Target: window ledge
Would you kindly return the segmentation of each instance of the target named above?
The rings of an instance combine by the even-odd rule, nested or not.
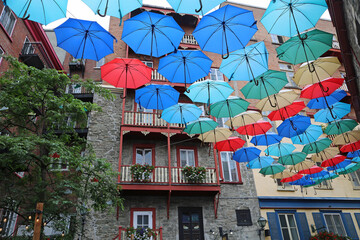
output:
[[[319,190],[333,190],[333,188],[332,187],[328,188],[324,187],[314,187],[314,189]]]
[[[355,186],[354,185],[353,190],[360,190],[360,186]]]
[[[220,184],[231,184],[229,185],[234,184],[242,184],[244,183],[239,181],[237,182],[228,182],[220,181]]]
[[[292,187],[288,187],[282,188],[284,187],[279,187],[278,186],[277,191],[286,192],[295,192],[296,190]]]

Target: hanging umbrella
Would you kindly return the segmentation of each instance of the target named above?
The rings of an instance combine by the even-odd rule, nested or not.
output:
[[[298,97],[298,94],[293,90],[281,90],[279,93],[269,96],[269,98],[265,98],[259,101],[256,105],[257,108],[262,110],[263,111],[270,111],[277,110],[280,108],[282,108],[292,104]]]
[[[304,177],[302,176],[304,175],[299,174],[295,174],[295,175],[285,178],[284,178],[280,181],[284,183],[289,182],[293,182],[298,180]]]
[[[322,151],[330,146],[332,141],[328,138],[324,137],[326,138],[321,138],[318,140],[317,141],[306,144],[301,151],[307,154],[316,153],[318,153]]]
[[[252,136],[264,134],[270,129],[272,128],[272,126],[269,122],[261,120],[260,121],[240,127],[236,129],[237,132],[242,135]]]
[[[260,172],[258,172],[264,175],[274,175],[281,172],[285,170],[285,167],[280,164],[272,164],[269,166],[261,168]]]
[[[311,109],[323,109],[327,108],[327,104],[330,106],[338,102],[348,95],[347,94],[344,90],[336,89],[331,95],[323,97],[313,99],[308,102],[307,107]]]
[[[101,78],[105,81],[116,87],[124,88],[123,99],[126,95],[126,89],[128,88],[135,89],[151,81],[152,68],[148,67],[142,62],[138,59],[115,58],[111,61],[101,66]]]
[[[167,0],[168,2],[174,10],[175,12],[180,13],[190,14],[192,15],[197,14],[204,15],[211,10],[226,0],[208,0],[203,2],[202,0],[195,1],[193,0]]]
[[[187,104],[179,103],[177,104],[165,109],[162,113],[162,117],[160,117],[169,123],[176,123],[185,124],[189,122],[197,120],[200,116],[202,112],[202,110],[193,104]]]
[[[341,134],[354,129],[358,124],[355,120],[351,119],[340,119],[342,120],[337,120],[329,123],[324,132],[325,133],[328,135],[336,135]]]
[[[297,115],[295,116],[287,119],[282,122],[277,128],[278,134],[281,136],[290,138],[298,135],[303,133],[311,124],[310,118],[306,116]]]
[[[337,136],[333,139],[333,144],[336,145],[343,145],[347,144],[351,142],[355,142],[360,140],[360,130],[354,130],[352,131],[346,132],[341,135]]]
[[[304,170],[308,169],[314,166],[314,162],[308,160],[304,160],[306,161],[303,161],[293,166],[291,166],[290,170],[294,170],[298,172]]]
[[[260,169],[271,165],[274,161],[274,159],[272,157],[268,156],[262,156],[255,158],[256,159],[250,161],[246,166],[251,169]]]
[[[256,86],[260,82],[255,78],[264,73],[268,70],[268,53],[265,46],[264,42],[259,42],[248,46],[244,48],[231,53],[228,58],[223,60],[219,69],[224,75],[228,77],[229,81],[234,80],[239,80],[248,81],[253,80]]]
[[[27,19],[46,25],[59,19],[66,17],[66,12],[68,1],[69,0],[12,0],[3,0],[4,4],[8,6],[19,18]]]
[[[311,159],[315,162],[321,162],[327,159],[329,159],[338,154],[339,154],[339,149],[335,147],[329,147],[331,148],[327,148],[322,151],[315,153],[317,154],[312,155]]]
[[[300,144],[302,145],[314,142],[323,134],[322,127],[318,125],[311,125],[303,132],[305,133],[300,134],[297,136],[291,138],[293,144]]]
[[[175,53],[185,33],[172,17],[147,11],[145,11],[125,21],[122,34],[122,40],[136,53],[146,55],[153,57],[160,57],[170,52],[175,51]]]
[[[313,166],[307,169],[300,170],[298,173],[301,174],[313,174],[318,173],[324,170],[323,169],[323,168],[317,166]]]
[[[307,174],[309,175],[305,175],[305,178],[308,179],[315,179],[313,178],[317,179],[325,177],[328,177],[330,174],[331,173],[327,171],[322,169],[321,167],[322,170],[318,172]],[[309,169],[307,169],[311,172],[313,170]],[[305,171],[307,171],[306,169]],[[316,169],[315,171],[317,171]]]
[[[272,121],[280,120],[284,120],[291,117],[296,115],[297,114],[306,107],[304,102],[302,101],[294,101],[289,105],[279,109],[271,112],[267,117]]]
[[[321,122],[326,123],[331,122],[335,120],[338,120],[342,118],[348,114],[351,110],[351,105],[346,103],[339,102],[334,104],[328,108],[320,110],[316,113],[315,112],[314,118],[316,122]]]
[[[322,80],[331,77],[337,70],[341,65],[337,57],[325,57],[321,58],[316,59],[318,60],[307,62],[309,63],[303,63],[300,67],[296,72],[293,78],[293,80],[297,85],[301,86],[311,84],[318,83],[319,80]],[[309,70],[309,64],[311,65]]]
[[[184,83],[186,88],[186,84],[190,84],[201,78],[205,77],[209,74],[212,63],[212,60],[208,58],[205,54],[200,51],[196,50],[178,50],[178,51],[160,59],[159,63],[158,72],[164,76],[168,81],[175,83]]]
[[[145,108],[148,109],[161,109],[161,110],[169,107],[178,103],[180,93],[170,86],[166,85],[158,85],[152,84],[135,91],[135,102],[139,104],[140,106]]]
[[[327,51],[332,48],[333,38],[333,34],[329,33],[316,29],[310,31],[291,38],[284,43],[276,49],[278,58],[281,60],[295,65],[300,63],[307,62],[317,59]]]
[[[356,141],[358,142],[351,143],[344,145],[340,148],[340,151],[344,153],[345,152],[352,152],[356,151],[360,149],[360,141]]]
[[[330,171],[335,171],[345,167],[352,163],[353,162],[349,159],[345,159],[345,160],[333,166],[327,167],[327,170]]]
[[[288,80],[285,72],[270,70],[269,70],[259,76],[254,80],[250,80],[250,82],[245,85],[241,90],[241,91],[246,99],[262,99],[268,97],[269,99],[269,96],[278,93],[287,83],[288,85]]]
[[[360,161],[360,157],[356,157],[352,159],[351,158],[351,162],[354,162],[359,163]]]
[[[338,88],[343,85],[344,79],[342,78],[335,78],[331,77],[323,80],[319,82],[305,86],[302,90],[300,96],[301,98],[305,98],[312,99],[331,95]]]
[[[218,125],[218,123],[213,120],[209,118],[199,118],[199,119],[192,122],[189,122],[186,127],[183,131],[189,134],[201,134],[215,129]]]
[[[332,158],[325,160],[321,163],[321,167],[327,167],[334,166],[340,163],[346,159],[346,157],[342,155],[337,155]]]
[[[214,103],[214,104],[210,105],[210,109],[211,115],[217,118],[221,118],[228,117],[230,118],[230,122],[232,123],[232,117],[233,117],[241,113],[246,111],[250,103],[246,101],[239,97],[235,97],[231,96],[228,99]],[[233,129],[233,125],[231,124],[231,129]]]
[[[294,175],[295,175],[295,174],[291,172],[287,169],[285,169],[285,170],[272,176],[274,179],[281,179],[290,177]]]
[[[250,161],[259,157],[261,152],[262,151],[257,148],[253,147],[246,147],[238,150],[234,153],[232,159],[238,162],[250,162]]]
[[[213,130],[199,135],[198,139],[202,140],[204,142],[209,142],[216,143],[219,141],[223,141],[228,139],[232,134],[232,132],[227,128],[217,128]]]
[[[265,154],[274,156],[281,157],[281,156],[291,154],[296,148],[293,144],[287,143],[278,143],[271,145],[266,149],[264,150]]]
[[[346,155],[348,156],[346,157],[351,158],[360,157],[360,150],[356,150],[358,151],[350,152]]]
[[[219,151],[229,151],[234,152],[238,149],[243,147],[243,145],[247,142],[242,139],[238,137],[231,137],[226,140],[221,141],[216,143],[214,147],[216,149]]]
[[[293,153],[286,155],[280,156],[278,160],[278,163],[285,165],[295,165],[301,162],[305,161],[307,154],[306,154],[302,152],[293,152]]]
[[[262,117],[262,116],[259,112],[255,111],[246,111],[236,116],[230,121],[231,120],[229,120],[224,123],[228,126],[231,126],[231,122],[232,120],[233,125],[236,126],[243,126],[254,123],[261,119]]]
[[[268,146],[273,144],[278,143],[282,140],[283,137],[278,135],[279,134],[271,133],[265,133],[265,134],[254,136],[252,138],[250,142],[254,144],[256,146]]]
[[[325,0],[281,0],[277,1],[271,1],[261,20],[261,22],[269,33],[290,37],[291,37],[297,34],[300,35],[300,33],[306,30],[314,27],[321,16],[327,9],[327,5]]]
[[[193,102],[197,102],[204,103],[208,104],[208,105],[216,102],[226,100],[234,90],[227,82],[222,81],[208,80],[204,80],[206,81],[197,82],[192,84],[185,93]]]
[[[70,18],[54,29],[56,35],[57,41],[57,46],[65,50],[69,53],[75,58],[80,59],[89,59],[93,60],[98,61],[102,58],[114,52],[113,43],[116,38],[113,36],[96,22],[92,21],[82,20]]]
[[[352,163],[350,164],[344,168],[342,169],[337,170],[336,173],[340,175],[348,174],[356,171],[359,169],[360,169],[360,163]]]
[[[314,181],[310,179],[306,179],[304,175],[303,177],[295,181],[289,182],[290,185],[297,185],[305,187],[309,187],[312,186],[317,185],[320,183],[314,182]]]
[[[256,23],[252,12],[248,10],[242,9],[231,5],[227,5],[215,11],[204,16],[199,23],[193,32],[193,35],[199,44],[202,50],[205,51],[213,52],[224,55],[223,58],[228,57],[230,52],[244,48],[250,40],[257,30]]]
[[[321,181],[321,182],[324,181],[331,180],[336,178],[340,176],[334,173],[328,173],[328,174],[322,177],[315,178],[311,179],[316,182]]]
[[[120,24],[121,22],[123,17],[127,14],[138,8],[142,7],[144,1],[140,0],[82,0],[95,14],[99,14],[101,17],[105,17],[106,15],[115,17],[120,19]]]

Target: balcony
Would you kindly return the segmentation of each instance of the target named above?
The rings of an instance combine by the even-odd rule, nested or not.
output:
[[[91,91],[89,91],[85,88],[76,84],[71,84],[73,85],[68,85],[66,88],[65,93],[74,95],[74,97],[82,100],[83,101],[91,102],[93,98],[93,92]]]
[[[181,41],[181,44],[198,45],[198,43],[195,38],[192,34],[188,34],[190,35],[184,35]]]
[[[85,60],[77,59],[70,57],[69,60],[69,68],[70,72],[74,72],[83,71],[81,72],[85,71]]]
[[[54,66],[51,61],[44,47],[41,42],[31,42],[27,40],[25,43],[19,56],[19,59],[24,63],[29,66],[36,67],[34,68],[42,69],[46,66],[48,68],[54,68]]]
[[[166,128],[168,127],[168,123],[164,120],[158,117],[156,113],[141,112],[125,111],[124,114],[124,125],[136,126],[149,127],[155,127]],[[183,124],[169,124],[169,127],[174,128],[183,128],[186,126]]]
[[[126,233],[126,228],[122,228],[120,225],[119,230],[119,234],[114,238],[112,239],[115,240],[127,240],[130,238],[127,238]],[[156,233],[156,237],[150,239],[155,240],[163,240],[162,231],[162,227],[158,228],[160,229],[154,229],[152,230]]]

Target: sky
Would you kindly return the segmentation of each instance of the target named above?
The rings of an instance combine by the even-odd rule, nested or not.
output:
[[[68,0],[68,8],[67,17],[77,18],[80,19],[96,21],[102,26],[107,30],[109,26],[109,17],[102,17],[95,15],[87,5],[80,0]],[[271,0],[228,0],[228,2],[233,2],[253,6],[266,8],[269,4]],[[159,6],[170,7],[166,0],[143,0],[143,4],[147,4]],[[67,19],[61,19],[52,23],[51,23],[43,27],[46,29],[52,29],[64,22]],[[327,10],[322,17],[324,19],[331,19]]]

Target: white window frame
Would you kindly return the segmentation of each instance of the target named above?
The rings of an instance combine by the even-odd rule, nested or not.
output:
[[[341,215],[340,213],[323,213],[324,218],[326,226],[328,232],[333,232],[331,231],[330,231],[326,216],[331,216],[331,220],[334,228],[335,228],[336,231],[332,233],[338,234],[343,236],[347,234],[345,229],[344,224],[342,220]],[[335,215],[339,217],[340,221],[340,228],[342,228],[343,233],[338,232],[336,224],[339,224],[339,222],[335,220],[333,216],[335,216]]]
[[[285,72],[288,80],[288,84],[284,85],[287,87],[298,87],[297,85],[292,79],[294,76],[294,70],[293,65],[285,63],[281,63],[280,61],[279,66],[280,71]]]
[[[351,173],[351,175],[353,187],[356,190],[360,190],[360,170],[358,170],[356,171]]]
[[[211,67],[209,76],[210,80],[219,81],[224,81],[224,77],[223,72],[222,74],[218,68],[212,68]],[[216,74],[212,74],[213,70],[215,73]],[[213,77],[214,75],[214,79]]]
[[[133,211],[133,226],[135,229],[139,227],[143,227],[145,226],[142,224],[139,226],[138,220],[138,216],[148,216],[148,228],[153,229],[153,212],[151,211]]]
[[[101,66],[105,64],[105,57],[102,58],[98,61],[96,61],[96,65],[95,68],[97,68],[97,69],[101,67]]]
[[[2,230],[0,233],[0,238],[1,236],[5,237],[9,237],[13,235],[14,233],[17,220],[18,216],[16,213],[6,209],[0,209],[0,225],[2,229]],[[4,219],[6,218],[6,220],[4,223]]]
[[[154,65],[152,61],[142,61],[145,65],[151,68],[153,68],[153,64]]]
[[[288,240],[293,240],[293,238],[291,230],[292,229],[296,228],[297,238],[298,239],[300,240],[300,237],[298,228],[296,220],[295,214],[289,213],[280,213],[278,214],[280,226],[282,236],[284,239],[283,233],[283,229],[286,229],[288,232],[290,239]],[[285,227],[281,226],[281,223],[280,216],[285,216],[286,224],[287,226]],[[295,227],[291,227],[289,223],[289,216],[291,216],[292,217],[295,224]]]
[[[179,155],[180,167],[191,166],[195,167],[196,166],[195,155],[195,150],[193,149],[179,149]],[[186,160],[185,158],[186,163],[184,166],[182,163],[182,161],[181,156],[182,156],[181,152],[185,152]],[[189,159],[189,153],[191,154],[192,152],[193,160],[193,164],[190,164]]]
[[[229,152],[224,151],[220,152],[220,157],[222,169],[223,179],[224,182],[239,182],[238,167],[236,163],[237,162],[232,159],[233,152]],[[225,173],[224,169],[225,163],[227,166],[229,178],[230,179],[225,179]],[[231,171],[233,168],[234,167],[236,175],[236,179],[233,179],[232,173]],[[224,155],[225,157],[225,158],[223,157]]]
[[[0,23],[3,27],[9,36],[11,36],[15,27],[17,20],[16,16],[15,15],[12,11],[8,6],[4,6],[4,7],[1,14],[0,19]],[[11,26],[12,22],[11,16],[13,19],[13,24],[11,28],[12,29],[8,29],[8,27]],[[6,16],[4,15],[7,14]],[[10,22],[10,25],[9,24]]]
[[[271,35],[271,39],[272,43],[279,44],[281,44],[285,42],[286,41],[284,37],[285,36],[282,36],[274,34],[269,34]]]
[[[21,54],[27,55],[32,54],[35,52],[35,49],[27,36],[25,38],[21,52]]]
[[[136,156],[135,157],[135,162],[138,164],[144,165],[147,164],[151,166],[153,165],[152,163],[154,159],[153,158],[153,149],[151,148],[136,148],[135,151]],[[146,156],[145,152],[147,151],[151,151],[150,152],[151,159],[150,164],[146,162]],[[139,161],[138,160],[138,151],[142,151],[142,158],[141,162]]]

